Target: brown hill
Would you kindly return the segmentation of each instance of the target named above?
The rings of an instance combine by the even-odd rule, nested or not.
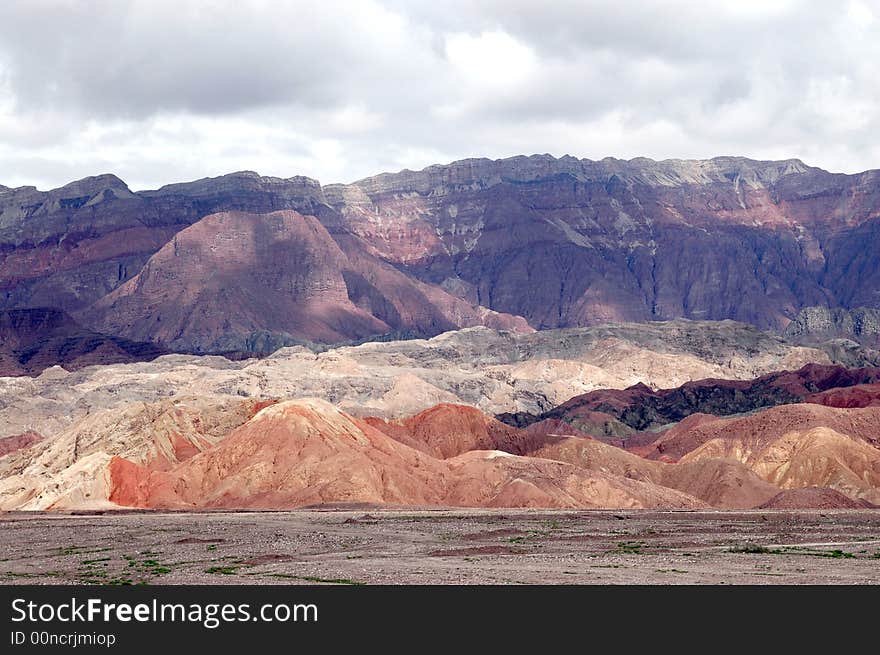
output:
[[[514,454],[524,454],[526,450],[523,435],[517,430],[493,418],[487,416],[477,409],[470,406],[442,403],[397,423],[404,433],[414,440],[427,446],[436,457],[449,458],[474,450],[500,450]]]
[[[696,464],[688,463],[670,464],[648,460],[616,447],[598,441],[567,437],[547,440],[545,444],[529,452],[530,456],[539,457],[567,462],[588,470],[603,472],[651,483],[663,487],[675,489],[700,499],[712,507],[727,508],[751,508],[773,496],[779,488],[763,480],[740,463],[731,459],[705,459]]]
[[[592,471],[558,461],[532,457],[520,457],[497,451],[473,451],[448,460],[454,476],[449,495],[449,504],[469,506],[498,507],[637,508],[663,507],[674,509],[690,509],[706,507],[703,502],[689,495],[668,488],[599,471]]]
[[[807,396],[805,402],[840,408],[858,408],[880,406],[880,384],[865,384],[842,388],[837,388]]]
[[[548,420],[533,424],[520,431],[487,417],[474,408],[458,405],[444,404],[403,420],[395,422],[368,420],[375,426],[405,443],[430,446],[436,456],[449,457],[476,450],[498,450],[513,454],[568,463],[587,471],[620,477],[679,491],[702,500],[714,506],[735,508],[752,507],[777,494],[778,488],[764,481],[741,464],[731,460],[702,462],[698,465],[670,465],[645,459],[621,449],[596,440],[578,431],[567,423]]]
[[[0,457],[4,456],[19,450],[27,448],[43,440],[43,436],[33,431],[28,431],[21,434],[0,438]]]
[[[641,383],[623,390],[601,389],[576,396],[556,408],[538,416],[516,416],[512,422],[520,425],[547,418],[564,420],[579,428],[595,424],[596,413],[610,416],[629,427],[640,431],[678,422],[696,413],[724,416],[754,411],[761,408],[800,402],[821,392],[836,388],[851,387],[880,381],[880,367],[854,368],[810,363],[795,371],[774,372],[752,380],[704,379],[688,382],[676,388],[655,390]],[[511,420],[506,416],[499,416],[506,421]]]
[[[352,246],[347,255],[318,219],[288,210],[259,215],[234,212],[211,215],[180,231],[146,263],[141,272],[104,298],[84,314],[96,329],[162,344],[183,351],[269,351],[296,340],[337,342],[399,331],[430,334],[475,324],[529,330],[525,321],[479,308],[415,281]]]
[[[810,404],[795,404],[771,408],[743,417],[700,421],[696,424],[678,426],[661,434],[646,453],[647,458],[676,461],[712,439],[733,440],[746,437],[766,444],[789,432],[809,430],[818,427],[825,427],[875,447],[880,443],[878,428],[880,424],[880,408],[842,409]]]
[[[827,427],[804,427],[776,436],[746,432],[740,435],[714,438],[683,456],[681,462],[695,463],[705,459],[729,458],[740,461],[762,478],[784,490],[812,486],[833,488],[853,498],[863,498],[873,503],[880,503],[880,450],[853,436],[841,433]]]
[[[784,490],[760,506],[761,509],[778,509],[782,510],[799,509],[859,509],[877,507],[864,500],[851,498],[834,489],[819,487],[806,487],[797,489]]]
[[[110,482],[109,499],[117,504],[144,507],[293,507],[326,502],[369,502],[408,505],[591,507],[697,507],[702,503],[687,495],[610,475],[589,472],[560,462],[520,457],[494,451],[472,451],[448,460],[439,460],[401,443],[364,423],[352,419],[323,401],[307,400],[281,403],[263,410],[216,446],[184,462],[168,472],[154,471],[118,457],[109,462]]]

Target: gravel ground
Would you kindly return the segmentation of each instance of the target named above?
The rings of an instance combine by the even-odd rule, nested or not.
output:
[[[394,510],[366,507],[276,512],[144,513],[0,513],[0,583],[11,584],[235,584],[779,584],[880,584],[880,511],[660,511],[436,510]]]

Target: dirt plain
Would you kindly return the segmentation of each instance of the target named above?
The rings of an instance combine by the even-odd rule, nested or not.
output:
[[[159,512],[51,513],[0,513],[0,584],[845,584],[880,584],[880,510],[716,511],[605,510],[599,511],[395,509],[356,506],[272,512],[163,513]]]

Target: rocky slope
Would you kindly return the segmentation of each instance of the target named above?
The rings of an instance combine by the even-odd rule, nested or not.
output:
[[[104,331],[164,344],[177,351],[205,352],[209,351],[271,352],[273,344],[302,340],[338,342],[394,332],[435,333],[458,327],[486,324],[496,327],[532,331],[523,320],[482,309],[410,279],[362,252],[347,257],[318,219],[289,210],[260,215],[237,212],[210,215],[178,233],[134,277],[96,303],[85,315],[93,326]]]
[[[880,447],[880,410],[876,407],[852,409],[831,408],[808,403],[769,408],[746,416],[729,418],[715,417],[688,424],[684,422],[660,433],[649,447],[638,450],[649,458],[676,462],[709,441],[718,440],[735,444],[739,438],[757,439],[761,443],[772,442],[790,433],[807,431],[816,428],[826,428],[839,434],[845,434],[853,440],[875,448]]]
[[[655,390],[642,383],[622,390],[604,389],[577,396],[548,412],[535,416],[523,414],[503,414],[498,417],[514,425],[525,425],[545,419],[563,420],[579,429],[593,430],[598,418],[621,423],[637,431],[660,428],[698,414],[725,416],[755,411],[762,408],[822,399],[821,393],[833,389],[842,394],[847,387],[866,393],[861,385],[871,385],[880,381],[880,368],[848,369],[838,365],[809,364],[797,370],[773,373],[749,381],[737,380],[707,379],[688,382],[677,388]],[[616,436],[627,436],[625,432]]]
[[[0,459],[0,508],[39,509],[66,507],[104,507],[109,503],[109,464],[113,457],[120,457],[149,466],[153,470],[164,471],[217,443],[234,428],[244,423],[267,404],[249,400],[208,401],[196,398],[183,398],[178,400],[153,403],[130,403],[120,408],[90,414],[77,421],[66,430],[50,439],[37,440],[26,448],[20,448]]]
[[[393,418],[416,413],[443,402],[473,405],[488,414],[511,413],[541,414],[582,393],[603,388],[625,388],[641,382],[659,388],[676,387],[688,381],[707,378],[747,379],[781,369],[798,368],[811,361],[829,361],[824,351],[792,346],[777,337],[734,322],[676,322],[605,326],[523,334],[475,328],[446,333],[432,339],[380,342],[326,349],[299,347],[285,348],[266,358],[231,362],[223,357],[166,355],[151,362],[90,367],[72,372],[54,366],[35,378],[0,378],[0,437],[32,430],[50,437],[89,412],[179,396],[198,395],[207,399],[248,397],[260,399],[317,397],[329,400],[348,413]],[[610,434],[624,434],[625,423],[609,423]]]
[[[77,370],[92,365],[152,360],[166,352],[154,344],[134,341],[116,336],[109,336],[82,327],[63,311],[46,308],[0,311],[0,376],[37,375],[47,368],[60,365],[69,370]]]
[[[13,452],[27,448],[35,444],[43,439],[42,435],[32,431],[30,431],[17,435],[12,435],[0,438],[0,458]]]
[[[871,347],[880,346],[880,309],[858,308],[850,310],[821,307],[810,307],[802,310],[786,327],[783,333],[785,337],[793,341],[808,343],[814,343],[837,338],[850,339]]]
[[[733,459],[741,462],[749,469],[765,480],[781,488],[790,489],[813,486],[832,488],[852,498],[863,499],[874,504],[880,504],[880,448],[854,437],[823,426],[813,427],[799,426],[794,430],[773,438],[763,435],[757,436],[746,433],[732,438],[717,437],[686,454],[680,461],[694,463],[706,459]],[[877,416],[872,416],[873,425],[877,426]]]

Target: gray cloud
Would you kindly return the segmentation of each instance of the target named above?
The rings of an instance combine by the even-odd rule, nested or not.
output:
[[[0,3],[0,184],[51,186],[100,171],[115,171],[136,188],[247,168],[274,175],[307,174],[327,182],[350,180],[381,171],[412,168],[468,156],[501,156],[538,152],[592,157],[706,157],[730,153],[765,158],[798,157],[833,170],[856,171],[880,165],[880,87],[880,1],[831,2],[801,0],[716,3],[680,0],[631,2],[564,0],[542,3],[513,0],[423,2],[416,0],[280,1],[116,1],[34,0]]]

